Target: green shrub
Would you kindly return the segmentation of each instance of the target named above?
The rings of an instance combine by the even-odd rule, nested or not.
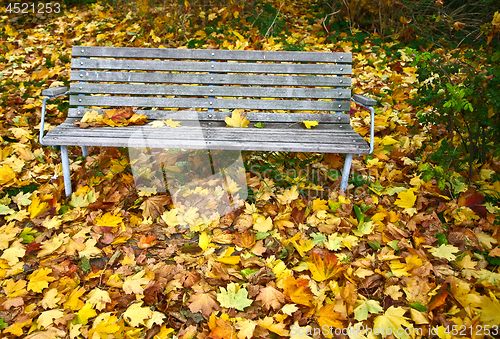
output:
[[[420,108],[417,114],[418,122],[432,133],[431,140],[434,144],[428,160],[435,161],[445,168],[452,168],[456,171],[467,171],[470,180],[476,169],[494,156],[499,156],[500,130],[500,52],[489,53],[485,51],[466,50],[466,51],[457,50],[448,55],[442,51],[434,52],[418,52],[411,49],[408,53],[414,55],[413,65],[418,67],[420,86],[411,104]]]

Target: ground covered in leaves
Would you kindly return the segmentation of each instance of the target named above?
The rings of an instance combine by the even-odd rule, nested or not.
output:
[[[345,33],[328,33],[312,9],[299,2],[274,5],[281,11],[277,23],[287,25],[280,36],[274,36],[244,15],[244,8],[214,8],[198,14],[207,27],[189,27],[171,12],[148,9],[144,1],[138,1],[138,7],[123,12],[98,5],[68,9],[58,16],[1,15],[0,192],[0,327],[3,338],[223,338],[330,337],[359,338],[498,337],[500,321],[499,210],[490,198],[500,193],[500,182],[493,180],[500,167],[498,158],[479,169],[473,185],[468,186],[458,173],[444,186],[438,177],[417,169],[430,151],[429,132],[421,129],[414,120],[416,109],[407,102],[418,83],[411,57],[399,42],[382,42],[376,36],[358,39]],[[199,152],[169,155],[163,169],[175,174],[190,172],[176,194],[142,189],[134,180],[126,149],[90,149],[90,156],[83,160],[80,149],[73,148],[70,155],[75,193],[65,198],[58,152],[38,143],[42,89],[68,84],[72,45],[148,46],[278,50],[299,47],[306,50],[354,52],[354,93],[368,93],[377,99],[375,151],[371,156],[355,157],[349,195],[340,194],[338,171],[343,165],[342,155],[243,154],[248,170],[198,183],[207,156]],[[67,102],[57,99],[48,105],[49,128],[65,120]],[[369,134],[369,115],[353,105],[351,112],[354,128],[363,135]],[[216,186],[223,181],[230,192],[244,191],[230,197]],[[135,157],[139,163],[148,164],[148,157]],[[153,172],[147,179],[156,180]],[[143,17],[149,11],[149,21]]]

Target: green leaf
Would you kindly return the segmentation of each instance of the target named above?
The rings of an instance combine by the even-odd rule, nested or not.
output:
[[[312,238],[313,239],[312,242],[315,246],[318,245],[322,245],[327,239],[326,235],[325,235],[322,233],[311,233],[310,235]]]
[[[0,215],[9,215],[14,213],[16,211],[12,209],[5,205],[0,205]]]
[[[425,312],[427,311],[427,307],[423,305],[419,302],[415,303],[409,303],[409,307],[410,306],[415,309],[421,312]]]
[[[439,246],[440,247],[430,249],[431,254],[436,257],[438,258],[442,258],[446,259],[450,261],[455,261],[456,257],[454,253],[460,252],[459,248],[456,247],[452,245],[447,245],[443,244]]]
[[[375,250],[380,250],[382,248],[380,243],[376,240],[373,242],[369,241],[367,242],[370,247]]]
[[[360,222],[356,230],[353,230],[353,232],[356,236],[361,237],[364,235],[371,234],[373,230],[374,226],[373,222],[371,221],[367,222]]]
[[[357,218],[358,220],[358,224],[362,224],[364,221],[364,215],[361,209],[361,208],[356,205],[353,205],[354,210]]]
[[[259,122],[255,124],[254,123],[254,127],[260,128],[264,128],[264,123],[260,122]]]
[[[258,271],[257,269],[247,268],[245,269],[244,269],[240,271],[243,276],[245,277],[254,273]]]
[[[266,238],[271,234],[268,232],[256,232],[255,235],[255,239],[256,241],[261,240]]]
[[[92,270],[89,260],[85,256],[81,258],[80,268],[87,274],[88,273]]]
[[[36,233],[37,232],[30,227],[25,227],[21,233],[20,233],[19,237],[24,239],[23,240],[22,243],[27,244],[28,244],[34,241],[34,236],[32,235]]]
[[[398,240],[394,240],[387,243],[387,245],[388,245],[392,248],[397,251],[398,250],[400,250],[400,247],[398,245],[399,241]]]
[[[368,313],[379,313],[383,311],[383,309],[380,305],[378,301],[374,300],[362,300],[358,306],[354,309],[354,318],[359,321],[363,321],[367,319],[368,317]]]
[[[8,327],[8,323],[5,322],[3,318],[0,318],[0,330],[2,330],[7,327]]]
[[[227,289],[220,287],[221,292],[217,294],[217,301],[220,303],[221,307],[230,308],[234,308],[240,311],[244,311],[244,308],[249,306],[252,304],[253,300],[247,298],[248,294],[248,291],[242,287],[241,287],[234,283],[227,284]]]
[[[439,245],[446,244],[444,245],[448,244],[448,241],[445,234],[441,233],[437,233],[439,234],[435,234],[437,235],[434,237],[438,239],[438,243]]]

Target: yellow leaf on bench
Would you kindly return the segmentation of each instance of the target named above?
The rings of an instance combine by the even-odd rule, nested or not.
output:
[[[164,120],[163,122],[166,126],[175,128],[181,126],[179,121],[172,121],[172,119],[168,119],[170,120]]]
[[[101,116],[99,115],[98,111],[94,110],[90,111],[87,111],[82,118],[80,122],[83,123],[92,123],[97,122],[101,120]]]
[[[226,116],[225,121],[228,127],[248,127],[250,121],[246,119],[246,114],[242,114],[243,110],[239,109],[237,109],[232,112],[232,116],[231,117],[227,117]]]
[[[318,121],[302,121],[303,125],[304,124],[307,129],[311,129],[311,127],[313,127],[317,125],[318,125]]]

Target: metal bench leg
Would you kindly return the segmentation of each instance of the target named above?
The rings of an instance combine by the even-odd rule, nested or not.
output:
[[[69,164],[69,160],[67,146],[61,146],[61,157],[62,165],[64,180],[64,184],[66,197],[70,196],[72,192],[71,181]]]
[[[81,146],[82,152],[83,157],[85,158],[89,155],[87,146]]]
[[[352,160],[353,154],[346,154],[344,168],[342,175],[341,182],[340,190],[345,191],[347,187],[349,178],[350,171]]]

